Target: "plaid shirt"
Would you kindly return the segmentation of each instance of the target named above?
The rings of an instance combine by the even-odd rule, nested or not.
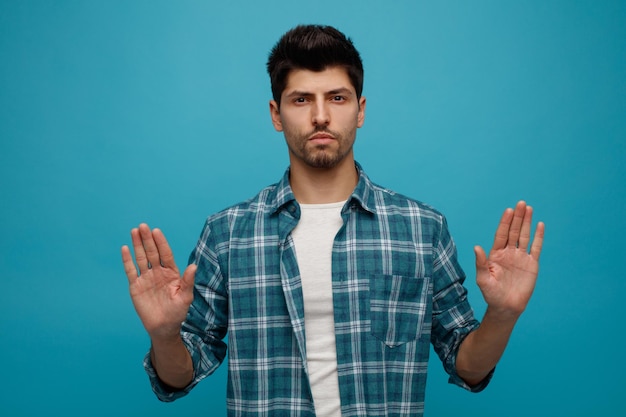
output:
[[[431,342],[452,382],[472,391],[483,390],[490,378],[472,389],[456,375],[455,360],[459,345],[468,333],[478,327],[462,284],[465,277],[457,262],[456,249],[447,229],[445,217],[430,207],[373,184],[358,165],[359,177],[358,185],[342,210],[343,226],[335,237],[332,256],[332,281],[338,374],[342,416],[421,416],[423,412],[428,356]],[[172,392],[160,383],[147,355],[145,363],[155,393],[162,401],[171,401],[184,395],[219,366],[226,354],[226,344],[221,340],[228,334],[229,345],[227,400],[228,416],[315,416],[307,370],[305,343],[303,295],[291,232],[298,222],[300,210],[289,185],[288,170],[279,183],[264,189],[255,198],[209,217],[190,261],[197,263],[195,297],[182,328],[182,337],[191,354],[195,372],[193,382],[184,390]]]

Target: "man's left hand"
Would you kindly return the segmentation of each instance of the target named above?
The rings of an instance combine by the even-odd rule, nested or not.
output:
[[[497,229],[493,245],[488,257],[483,249],[479,245],[474,248],[476,257],[477,283],[490,310],[502,319],[516,319],[525,309],[534,290],[539,268],[539,259],[542,248],[545,226],[541,221],[537,225],[532,243],[530,245],[530,237],[533,209],[521,200],[514,209],[509,208],[505,210]]]

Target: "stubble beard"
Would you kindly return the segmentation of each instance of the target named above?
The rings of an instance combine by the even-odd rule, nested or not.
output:
[[[346,138],[350,135],[355,135],[357,132],[350,132],[346,135],[321,127],[307,134],[294,134],[295,138],[287,141],[290,152],[307,165],[313,168],[322,169],[328,169],[336,167],[349,154],[353,147],[354,139],[351,141]],[[311,145],[307,139],[316,133],[327,133],[333,136],[337,146],[334,150],[332,145]]]

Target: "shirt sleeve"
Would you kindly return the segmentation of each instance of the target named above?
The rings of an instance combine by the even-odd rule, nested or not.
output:
[[[144,360],[144,367],[149,377],[152,388],[159,400],[167,402],[173,401],[189,393],[193,387],[216,370],[222,362],[226,354],[226,345],[223,340],[227,332],[228,310],[228,299],[225,280],[220,269],[217,255],[212,242],[213,237],[208,221],[195,248],[189,259],[189,263],[196,263],[198,267],[195,276],[194,299],[189,309],[186,319],[181,328],[181,337],[190,354],[194,369],[194,376],[192,382],[182,390],[173,390],[159,379],[153,366],[148,352]]]
[[[457,385],[472,392],[479,392],[486,388],[492,377],[494,370],[480,383],[474,386],[470,386],[458,376],[456,369],[456,360],[459,348],[462,342],[468,334],[479,327],[479,322],[475,318],[474,313],[467,299],[467,291],[463,284],[466,276],[458,262],[456,247],[452,238],[449,233],[446,220],[442,217],[439,239],[435,243],[433,273],[434,290],[433,295],[433,316],[432,343],[436,352],[441,360],[445,370],[449,376],[449,383]]]

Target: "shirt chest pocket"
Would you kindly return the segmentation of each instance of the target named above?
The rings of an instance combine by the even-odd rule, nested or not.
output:
[[[371,331],[372,335],[390,347],[395,347],[414,340],[420,335],[427,309],[429,278],[425,277],[408,277],[393,275],[375,275],[370,278],[370,311]]]

